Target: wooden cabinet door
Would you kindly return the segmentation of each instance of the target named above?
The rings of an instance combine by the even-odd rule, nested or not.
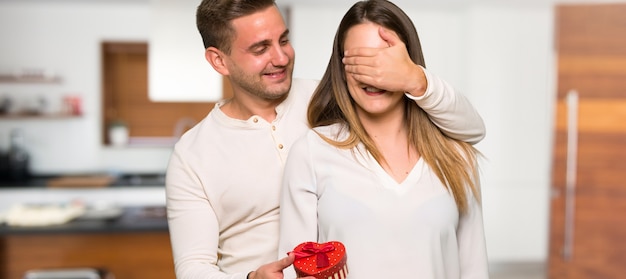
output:
[[[553,158],[549,258],[549,279],[616,278],[626,278],[626,4],[602,4],[598,5],[564,5],[556,7],[556,43],[558,62],[558,87]]]
[[[106,270],[112,274],[115,279],[175,279],[174,263],[170,243],[169,233],[163,231],[147,232],[57,233],[36,233],[0,235],[0,279],[22,279],[27,270],[44,269],[53,270],[59,268],[98,268]]]

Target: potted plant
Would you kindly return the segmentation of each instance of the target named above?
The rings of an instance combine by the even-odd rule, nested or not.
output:
[[[129,131],[128,124],[124,121],[120,119],[116,119],[111,122],[108,127],[108,137],[109,141],[112,146],[124,146],[128,144],[129,140]]]

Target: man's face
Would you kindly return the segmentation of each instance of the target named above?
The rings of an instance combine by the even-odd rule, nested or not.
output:
[[[247,94],[269,100],[278,99],[286,95],[289,91],[291,84],[295,54],[288,37],[288,30],[277,7],[271,6],[265,10],[233,20],[232,24],[236,32],[236,36],[232,43],[231,53],[225,59],[234,90],[242,90]]]

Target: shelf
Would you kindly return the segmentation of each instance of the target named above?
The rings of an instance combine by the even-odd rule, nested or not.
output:
[[[63,113],[45,114],[23,113],[15,113],[13,114],[0,114],[0,120],[8,120],[31,119],[61,119],[78,118],[82,116],[83,115],[67,114]]]
[[[20,76],[12,75],[0,74],[0,83],[22,83],[27,84],[25,83],[42,84],[56,84],[61,82],[61,78],[53,76]]]

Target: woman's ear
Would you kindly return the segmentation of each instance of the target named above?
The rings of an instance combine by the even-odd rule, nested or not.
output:
[[[228,68],[226,67],[224,57],[225,59],[225,54],[223,53],[218,49],[214,47],[210,47],[205,50],[205,58],[218,73],[225,76],[229,74]]]

